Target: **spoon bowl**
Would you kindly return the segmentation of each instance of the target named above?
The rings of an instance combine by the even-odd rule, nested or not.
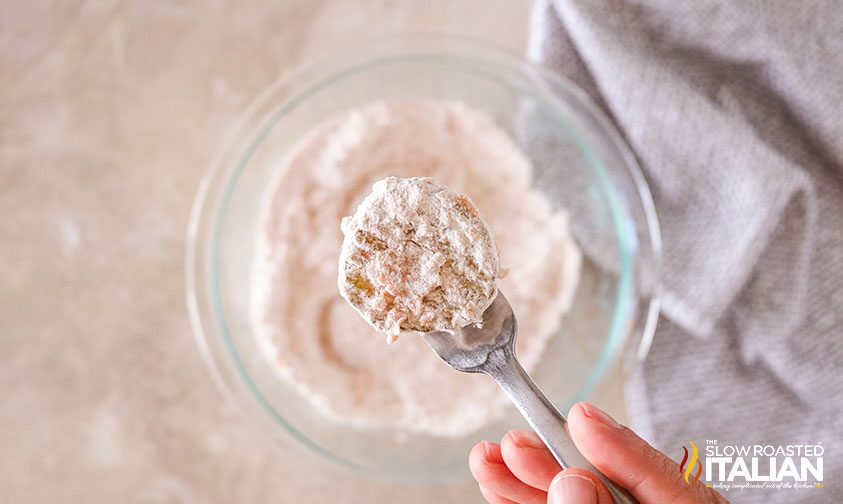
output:
[[[456,370],[470,373],[486,372],[487,367],[493,364],[494,359],[508,352],[514,354],[514,343],[517,330],[517,323],[511,307],[502,293],[499,290],[497,295],[485,312],[482,324],[466,326],[454,333],[444,332],[431,332],[423,335],[426,342],[443,361]]]

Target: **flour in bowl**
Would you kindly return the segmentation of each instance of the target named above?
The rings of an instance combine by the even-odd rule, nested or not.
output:
[[[403,337],[397,345],[385,345],[382,338],[337,291],[337,268],[343,237],[339,224],[343,216],[352,215],[376,182],[387,177],[427,177],[454,192],[468,195],[494,238],[500,265],[509,273],[496,281],[518,316],[519,328],[516,349],[523,367],[532,370],[550,338],[558,332],[578,282],[581,255],[572,238],[565,212],[555,211],[543,194],[531,187],[531,165],[506,132],[497,126],[489,115],[460,103],[421,99],[372,103],[330,118],[313,129],[288,151],[264,200],[259,221],[250,300],[254,334],[278,376],[298,391],[303,399],[329,419],[367,429],[384,429],[447,437],[464,436],[499,418],[508,402],[492,381],[454,371],[433,354],[421,337]],[[468,312],[458,317],[472,318]]]

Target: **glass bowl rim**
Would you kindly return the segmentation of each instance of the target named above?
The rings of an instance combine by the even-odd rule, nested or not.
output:
[[[423,54],[488,64],[488,59],[539,74],[542,79],[562,85],[584,107],[621,155],[635,186],[646,220],[652,266],[657,279],[661,256],[661,240],[657,216],[649,189],[635,157],[612,123],[581,89],[564,76],[479,39],[446,33],[421,33],[373,37],[347,48],[305,62],[277,80],[253,100],[235,124],[203,176],[196,194],[188,226],[186,257],[186,299],[194,338],[212,379],[230,401],[243,405],[232,389],[216,360],[208,340],[218,331],[240,379],[265,413],[290,436],[319,455],[350,468],[365,471],[372,469],[340,456],[311,439],[285,420],[263,396],[244,368],[230,336],[219,290],[219,231],[226,214],[228,199],[253,151],[277,121],[319,88],[326,87],[346,76],[386,61],[408,61]],[[199,250],[207,243],[199,238],[203,228],[211,223],[211,302],[217,324],[205,324],[197,290],[206,272],[200,265],[209,260],[205,250]],[[602,381],[608,368],[619,356],[619,350],[632,335],[631,331],[616,331],[621,339],[612,350],[606,343],[599,362],[575,396],[585,396]],[[635,363],[642,362],[646,357],[654,334],[660,306],[657,286],[653,286],[638,347],[635,351]],[[343,62],[343,55],[395,42],[416,44],[427,47],[445,44],[445,49],[394,49],[392,56],[376,55],[350,66]],[[256,115],[275,96],[298,81],[307,83],[303,88],[271,106],[268,114]],[[309,72],[340,63],[339,67],[316,81],[303,79]],[[224,153],[244,143],[248,146],[239,153],[234,167],[224,162]],[[213,181],[223,184],[222,204],[208,200]],[[621,277],[631,275],[632,263],[622,267]],[[614,326],[621,309],[616,301],[613,317]],[[574,139],[582,150],[589,151],[586,141]],[[472,59],[480,51],[485,59]],[[235,141],[244,135],[251,141]],[[619,281],[618,296],[623,296]],[[623,241],[622,232],[618,230],[618,237]],[[613,335],[611,330],[607,343]]]

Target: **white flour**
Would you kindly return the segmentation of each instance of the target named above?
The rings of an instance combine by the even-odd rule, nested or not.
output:
[[[427,178],[412,177],[408,178],[388,177],[373,184],[372,191],[359,206],[353,216],[343,218],[341,226],[344,237],[339,263],[338,282],[340,293],[375,328],[388,334],[388,342],[393,342],[401,331],[453,331],[481,321],[485,310],[496,296],[499,261],[496,245],[475,206],[467,196],[457,194]]]
[[[407,100],[374,103],[326,120],[298,142],[282,160],[277,177],[265,198],[258,231],[251,304],[255,334],[280,376],[299,391],[304,399],[330,419],[367,428],[393,429],[439,436],[463,436],[498,418],[507,402],[491,379],[456,372],[440,361],[420,338],[406,337],[391,347],[342,299],[337,289],[337,264],[343,237],[340,228],[341,217],[352,214],[375,181],[388,176],[428,177],[456,192],[467,193],[475,203],[497,242],[501,265],[510,271],[498,283],[518,317],[517,353],[527,371],[533,368],[551,336],[558,332],[563,314],[568,310],[578,279],[581,256],[571,237],[566,215],[552,210],[548,201],[530,186],[532,167],[510,138],[487,114],[456,103],[428,100]]]

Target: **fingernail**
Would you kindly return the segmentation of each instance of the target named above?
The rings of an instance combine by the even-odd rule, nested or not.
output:
[[[605,412],[596,406],[581,402],[580,404],[582,407],[586,416],[612,428],[621,429],[622,427],[618,422]]]
[[[513,430],[508,433],[513,443],[517,446],[527,448],[544,448],[545,446],[541,440],[535,433],[528,431],[523,431]]]
[[[597,488],[593,480],[585,476],[578,474],[566,474],[563,472],[552,481],[549,490],[550,501],[554,504],[598,504]]]
[[[499,451],[494,449],[495,448],[493,444],[485,441],[483,441],[482,444],[484,452],[485,460],[492,463],[501,463],[503,462],[500,456]]]

